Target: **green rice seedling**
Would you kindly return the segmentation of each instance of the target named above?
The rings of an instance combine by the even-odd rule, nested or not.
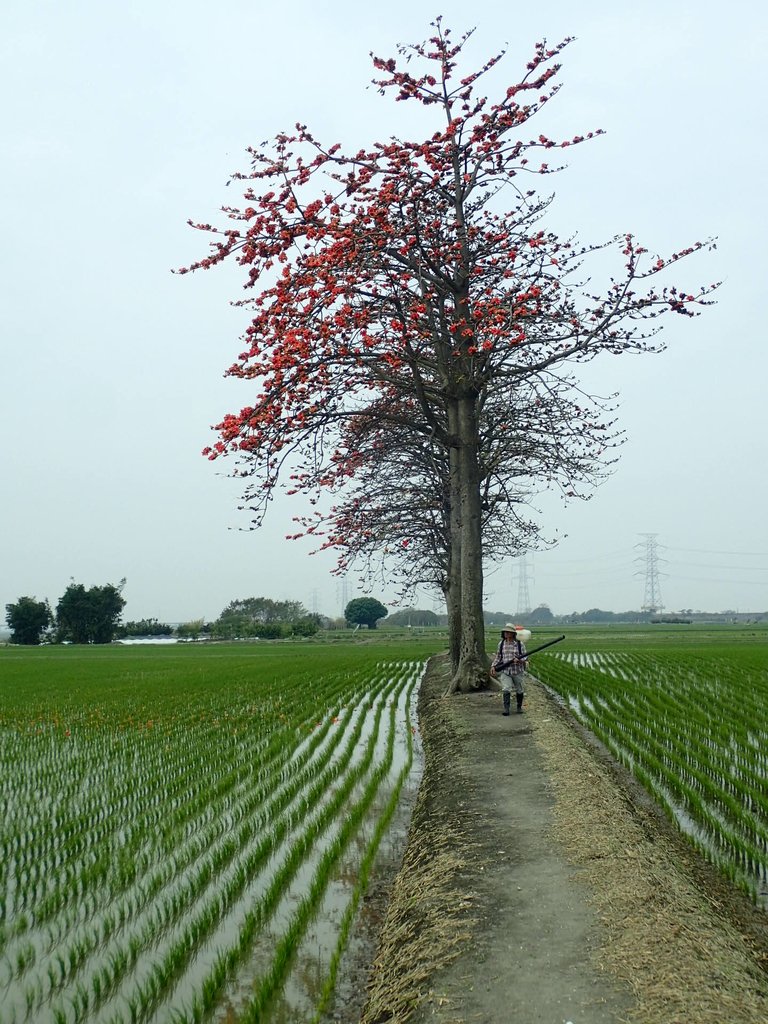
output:
[[[87,988],[82,984],[78,982],[74,987],[74,995],[72,999],[73,1012],[74,1016],[73,1024],[80,1024],[88,1020],[90,1007],[90,994]]]
[[[21,977],[28,968],[35,962],[36,956],[36,952],[35,947],[30,943],[28,943],[16,950],[14,962],[14,973],[17,978]]]
[[[40,996],[39,990],[31,986],[25,989],[24,996],[25,1008],[27,1017],[30,1017],[36,1005],[39,1005],[38,997]]]
[[[128,1021],[132,1024],[137,1024],[140,1019],[141,1003],[140,997],[137,995],[128,998],[127,1002],[128,1010]]]

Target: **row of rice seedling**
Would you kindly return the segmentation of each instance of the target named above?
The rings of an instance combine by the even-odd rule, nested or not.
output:
[[[375,726],[370,731],[364,754],[353,767],[333,797],[343,813],[334,815],[332,825],[316,838],[313,851],[302,857],[290,885],[282,887],[282,895],[272,914],[270,926],[263,937],[262,950],[271,960],[268,971],[260,978],[249,998],[243,999],[240,986],[238,1020],[262,1020],[271,1002],[283,987],[287,970],[297,956],[297,948],[328,887],[333,870],[349,847],[389,774],[393,761],[398,713],[403,710],[408,716],[408,707],[400,702],[403,693],[410,694],[420,674],[420,667],[414,666],[414,673],[399,678],[388,687],[375,709]],[[402,773],[388,787],[387,802],[378,824],[390,813],[389,804],[399,793],[402,782]],[[368,841],[366,853],[357,859],[364,861],[375,854],[383,829]],[[389,710],[385,727],[379,728],[378,723],[386,704]],[[215,968],[220,974],[228,956],[222,954]],[[332,961],[325,968],[330,979],[335,968]],[[294,1006],[289,1019],[301,1020]],[[327,1000],[330,982],[326,982],[322,992]]]
[[[404,715],[399,721],[405,724],[401,730],[401,748],[399,759],[395,750],[391,770],[396,773],[389,789],[384,792],[384,806],[373,815],[371,827],[362,856],[357,859],[353,876],[353,884],[339,924],[335,945],[327,962],[327,973],[322,982],[311,1024],[319,1024],[324,1010],[333,1000],[336,980],[353,921],[362,897],[366,890],[382,840],[397,810],[401,795],[412,769],[414,754],[413,736],[416,731],[410,720],[416,715],[415,703],[411,706],[415,691],[415,678],[405,694]]]
[[[198,900],[190,905],[195,908],[173,936],[163,963],[173,965],[173,975],[178,975],[195,956],[202,942],[209,939],[211,930],[219,926],[226,914],[239,900],[246,882],[260,865],[275,861],[276,850],[282,852],[284,859],[278,871],[272,875],[267,885],[267,897],[262,896],[262,902],[268,906],[281,892],[287,881],[294,874],[314,840],[334,817],[339,804],[328,800],[327,795],[333,780],[352,758],[360,731],[358,726],[346,746],[345,756],[340,763],[330,764],[326,773],[315,778],[294,822],[283,816],[276,829],[259,843],[257,859],[252,859],[247,869],[231,871],[208,895],[208,902]],[[146,984],[140,963],[135,965],[129,982],[132,987],[141,987]],[[260,917],[251,910],[254,921],[259,924]],[[152,968],[152,974],[156,977],[158,970],[156,962]],[[311,816],[305,820],[305,815],[311,809]]]
[[[238,976],[248,977],[245,1013],[267,1021],[268,1008],[286,982],[294,956],[345,852],[349,850],[377,799],[383,802],[377,821],[385,822],[412,761],[392,772],[396,730],[410,731],[408,701],[424,664],[404,657],[384,665],[380,649],[359,645],[354,648],[311,648],[312,672],[295,669],[296,648],[155,649],[151,654],[126,649],[26,652],[3,661],[18,673],[15,682],[4,673],[4,704],[0,719],[0,1021],[4,1024],[121,1024],[128,1021],[191,1021],[209,1018],[227,991],[242,991]],[[384,829],[374,825],[363,859],[372,860]],[[339,956],[350,924],[339,926],[335,947]],[[330,962],[322,968],[331,980],[335,969]],[[257,979],[253,964],[263,959]]]
[[[574,713],[638,778],[705,857],[760,903],[768,893],[768,766],[764,744],[768,729],[768,673],[763,646],[759,649],[721,643],[716,647],[685,645],[655,649],[541,653],[535,667],[537,677],[566,701]]]

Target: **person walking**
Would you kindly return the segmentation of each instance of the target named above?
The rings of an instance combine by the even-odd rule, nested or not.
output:
[[[503,716],[510,715],[511,692],[514,687],[516,698],[516,713],[523,713],[525,666],[526,649],[522,641],[518,640],[516,628],[510,624],[506,624],[503,628],[498,648],[490,669],[491,678],[499,679],[502,688],[503,704]]]

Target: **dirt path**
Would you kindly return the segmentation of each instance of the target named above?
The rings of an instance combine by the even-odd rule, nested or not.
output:
[[[768,914],[756,910],[701,863],[625,775],[582,734],[537,683],[530,686],[524,714],[503,717],[498,693],[443,698],[444,669],[436,659],[421,689],[420,716],[426,769],[414,814],[404,864],[395,882],[361,1024],[509,1024],[614,1024],[764,1024],[768,1017]]]

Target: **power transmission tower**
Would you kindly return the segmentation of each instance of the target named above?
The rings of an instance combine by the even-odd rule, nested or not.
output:
[[[527,614],[531,612],[530,602],[528,574],[528,565],[526,556],[521,556],[518,560],[519,571],[518,588],[517,607],[516,611],[520,614]]]
[[[340,589],[341,603],[341,608],[340,615],[343,617],[345,613],[348,602],[349,604],[348,593],[348,584],[345,576],[342,580],[337,590],[337,594]]]
[[[645,583],[643,604],[640,610],[653,614],[663,610],[663,606],[660,587],[660,577],[659,564],[661,560],[658,555],[657,534],[639,534],[645,538],[644,571]],[[644,556],[640,556],[639,561]]]

